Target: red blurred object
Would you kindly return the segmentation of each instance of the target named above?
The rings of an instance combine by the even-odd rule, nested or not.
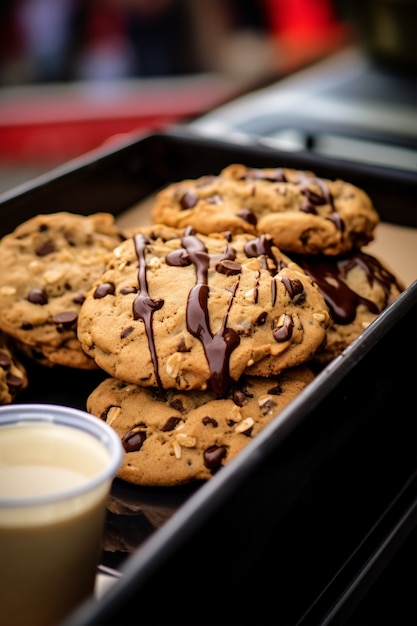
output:
[[[307,42],[325,37],[333,37],[335,33],[339,34],[341,30],[342,26],[336,19],[334,13],[332,3],[328,0],[266,0],[266,4],[271,28],[277,37],[291,39],[298,41],[301,46]]]
[[[338,20],[335,14],[333,4],[330,0],[264,0],[270,26],[271,33],[277,48],[277,57],[287,72],[294,71],[304,64],[313,62],[339,48],[347,42],[351,36],[346,24]]]
[[[202,114],[211,108],[220,105],[241,93],[241,86],[235,82],[222,76],[208,74],[189,77],[125,81],[80,83],[61,85],[13,88],[0,91],[0,162],[15,163],[28,162],[32,163],[61,161],[77,156],[97,147],[113,136],[143,130],[155,130]]]

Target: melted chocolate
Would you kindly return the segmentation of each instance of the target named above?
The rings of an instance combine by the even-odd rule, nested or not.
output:
[[[147,336],[152,362],[154,367],[155,375],[158,387],[162,392],[162,386],[159,374],[158,364],[153,333],[152,318],[155,311],[161,309],[164,303],[164,299],[153,299],[149,296],[146,272],[145,250],[147,239],[141,234],[136,234],[134,238],[135,251],[139,262],[138,276],[138,280],[140,292],[138,296],[134,299],[133,306],[133,316],[135,320],[142,319],[145,325],[145,329]]]
[[[377,259],[360,251],[356,251],[331,259],[321,256],[302,256],[295,260],[316,283],[330,310],[333,320],[339,324],[348,324],[353,322],[356,316],[358,306],[362,304],[372,313],[378,314],[380,312],[374,302],[361,296],[350,288],[346,282],[346,276],[353,267],[360,266],[364,271],[371,287],[375,281],[383,288],[385,296],[384,308],[388,304],[391,286],[395,284],[401,290],[394,276],[384,268]]]
[[[211,332],[208,310],[208,297],[209,293],[208,280],[208,270],[210,263],[210,256],[202,241],[193,235],[186,234],[181,241],[196,271],[196,284],[189,293],[186,314],[187,330],[202,343],[210,369],[210,385],[214,392],[223,396],[232,382],[229,372],[229,363],[230,355],[240,342],[240,338],[236,331],[227,327],[228,316],[238,284],[237,280],[225,317],[220,330],[215,333]],[[231,254],[228,247],[226,254]]]

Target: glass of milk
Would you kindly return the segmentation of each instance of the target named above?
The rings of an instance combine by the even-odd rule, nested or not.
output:
[[[48,626],[57,624],[94,591],[96,569],[101,551],[106,511],[106,500],[122,459],[122,445],[115,431],[103,421],[82,411],[62,406],[39,404],[15,404],[0,407],[0,623],[9,626]]]

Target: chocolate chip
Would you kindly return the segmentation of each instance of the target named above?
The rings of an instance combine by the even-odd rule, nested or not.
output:
[[[224,259],[216,265],[216,271],[220,273],[224,274],[228,276],[239,274],[242,270],[242,265],[234,261],[228,259]]]
[[[291,298],[292,299],[297,295],[303,292],[304,288],[302,282],[298,279],[294,279],[283,276],[281,279],[282,282]]]
[[[6,382],[10,392],[11,392],[13,396],[22,386],[23,384],[23,379],[14,375],[10,373],[7,373],[6,378]]]
[[[134,328],[133,326],[129,326],[125,328],[124,328],[120,334],[120,338],[123,339],[130,335],[133,332]]]
[[[69,311],[64,311],[57,314],[53,315],[52,320],[57,326],[63,329],[71,326],[78,320],[78,315],[76,311],[68,310]]]
[[[204,451],[204,464],[210,471],[214,472],[220,468],[222,460],[226,457],[227,452],[225,446],[217,446],[215,445],[208,448]]]
[[[190,192],[187,192],[181,197],[180,202],[181,209],[184,210],[190,209],[194,207],[197,203],[199,199],[197,195],[193,192],[189,191]]]
[[[280,395],[284,392],[278,382],[277,385],[269,389],[268,389],[267,393],[273,395]]]
[[[310,204],[317,206],[327,204],[327,200],[324,196],[317,193],[309,188],[305,188],[303,191]]]
[[[103,298],[107,295],[114,295],[115,291],[115,286],[113,283],[108,282],[104,283],[103,283],[97,287],[94,293],[94,297],[95,299],[99,299]]]
[[[313,205],[306,199],[304,199],[300,207],[300,210],[303,212],[315,215],[317,215],[317,211]]]
[[[146,439],[146,432],[142,431],[129,431],[123,436],[122,441],[122,445],[126,452],[132,452],[139,451],[143,444]]]
[[[167,265],[183,267],[189,266],[192,262],[189,255],[186,250],[182,249],[174,250],[168,253],[166,257],[166,261]]]
[[[184,337],[182,336],[178,342],[176,351],[179,352],[183,353],[191,351],[190,350],[190,348],[187,348],[186,342]]]
[[[206,416],[202,418],[202,421],[203,425],[207,426],[208,425],[215,427],[219,426],[218,425],[218,422],[213,418],[209,416]]]
[[[283,325],[276,329],[273,333],[274,338],[278,343],[286,341],[291,338],[292,334],[292,330],[294,325],[291,315],[284,314],[284,321]]]
[[[76,293],[72,298],[73,303],[75,304],[79,304],[81,305],[85,300],[85,294],[81,293]]]
[[[239,210],[236,215],[244,220],[248,223],[254,226],[256,226],[257,222],[257,218],[255,214],[250,210],[246,208]]]
[[[170,404],[171,408],[172,408],[177,411],[182,413],[185,412],[185,409],[181,398],[175,398]]]
[[[31,289],[27,297],[28,301],[34,304],[45,305],[48,303],[48,298],[46,293],[43,289],[35,288]]]
[[[239,389],[235,389],[232,393],[232,399],[235,404],[240,407],[242,407],[243,406],[246,399],[246,395],[243,391]]]
[[[46,256],[52,253],[56,250],[54,242],[50,240],[41,243],[35,248],[35,252],[37,256],[42,257]]]
[[[175,428],[181,420],[181,418],[175,416],[171,416],[167,421],[161,428],[162,433],[163,432],[168,432],[174,430]]]

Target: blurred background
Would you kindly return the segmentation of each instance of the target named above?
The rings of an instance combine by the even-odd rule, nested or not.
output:
[[[318,0],[102,0],[1,0],[0,12],[0,193],[17,183],[98,146],[108,139],[128,132],[161,127],[169,123],[192,119],[236,97],[279,79],[338,48],[353,37],[344,4]]]
[[[191,121],[239,97],[280,81],[348,46],[356,45],[368,55],[396,72],[416,75],[416,0],[156,0],[3,0],[0,4],[0,193],[18,183],[99,146],[109,140],[123,139],[129,133],[161,128],[171,123]]]

